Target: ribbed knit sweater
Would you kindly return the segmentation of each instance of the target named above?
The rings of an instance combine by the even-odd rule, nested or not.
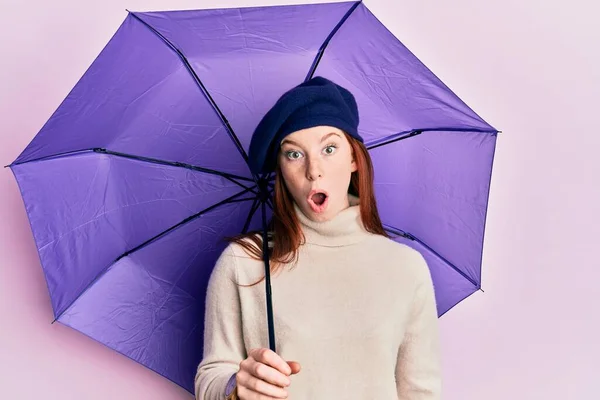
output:
[[[300,373],[290,376],[291,384],[286,389],[291,400],[343,399],[348,400],[432,400],[441,398],[440,352],[435,297],[430,273],[425,260],[416,250],[387,238],[367,232],[361,222],[357,197],[350,196],[351,205],[331,220],[319,223],[310,220],[295,206],[306,240],[299,250],[298,264],[292,268],[286,267],[271,276],[273,306],[277,353],[286,361],[298,361],[302,367]],[[239,369],[239,365],[251,348],[269,347],[264,281],[252,287],[237,287],[234,282],[250,284],[264,276],[264,262],[252,259],[238,244],[230,244],[220,256],[210,277],[206,300],[204,353],[195,378],[196,400],[224,400],[226,383]]]

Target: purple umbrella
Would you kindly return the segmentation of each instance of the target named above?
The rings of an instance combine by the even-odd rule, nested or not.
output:
[[[439,316],[480,288],[484,228],[497,130],[485,122],[400,43],[360,1],[328,4],[164,12],[130,12],[119,29],[38,134],[10,166],[19,185],[50,294],[55,320],[79,331],[168,378],[193,393],[193,378],[202,354],[205,289],[214,263],[227,243],[221,239],[250,230],[263,230],[271,211],[272,176],[255,176],[248,168],[246,155],[252,133],[262,116],[282,93],[312,76],[323,76],[349,89],[356,96],[361,118],[359,129],[374,160],[377,203],[386,228],[401,241],[421,252],[429,264],[435,285]],[[269,345],[274,349],[274,334],[269,317]]]

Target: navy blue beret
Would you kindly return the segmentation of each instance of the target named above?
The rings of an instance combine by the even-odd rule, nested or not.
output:
[[[363,143],[363,138],[358,134],[359,115],[356,101],[351,92],[344,88],[325,78],[318,76],[300,84],[284,93],[275,104],[263,117],[254,131],[249,148],[249,165],[252,172],[256,174],[274,172],[280,144],[284,137],[299,130],[321,125],[337,127]]]

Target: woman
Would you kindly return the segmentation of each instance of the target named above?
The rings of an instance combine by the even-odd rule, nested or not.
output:
[[[234,238],[219,258],[211,275],[206,300],[204,357],[198,367],[195,383],[196,398],[204,400],[241,399],[245,400],[290,398],[294,400],[338,399],[409,399],[414,400],[439,399],[441,395],[438,324],[433,284],[424,258],[416,251],[389,238],[383,229],[375,203],[371,160],[358,131],[358,112],[354,96],[344,88],[322,77],[315,77],[285,93],[263,118],[254,132],[249,153],[249,163],[254,172],[276,172],[274,196],[274,216],[270,225],[269,255],[271,260],[274,327],[277,338],[277,354],[268,348],[264,285],[257,285],[264,277],[261,234],[256,232]]]

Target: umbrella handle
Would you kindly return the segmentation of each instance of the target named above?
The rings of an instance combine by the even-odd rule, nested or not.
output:
[[[276,352],[276,348],[273,318],[272,298],[270,272],[270,267],[268,249],[268,229],[266,215],[266,200],[261,202],[262,210],[262,225],[263,247],[262,251],[265,268],[265,283],[266,295],[267,317],[268,323],[269,343],[270,349],[274,352]]]

